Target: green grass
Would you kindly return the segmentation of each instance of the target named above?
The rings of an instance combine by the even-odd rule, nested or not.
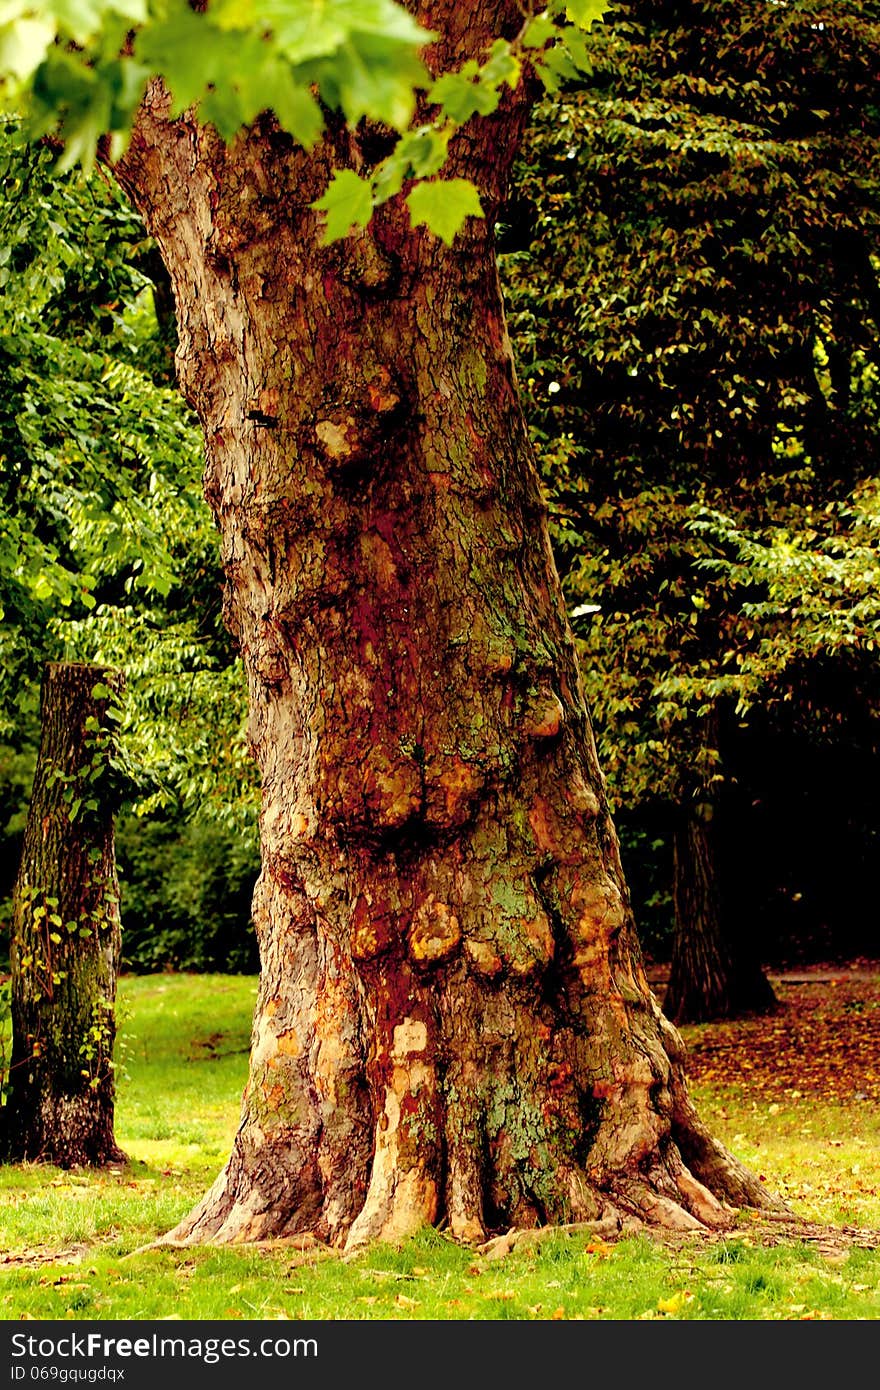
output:
[[[875,1104],[854,1103],[850,1106],[804,1098],[796,1105],[783,1106],[758,1102],[740,1088],[715,1086],[693,1086],[691,1090],[699,1109],[711,1129],[749,1168],[766,1178],[767,1186],[783,1197],[799,1216],[830,1223],[880,1229],[880,1112]]]
[[[17,1260],[0,1268],[0,1317],[91,1319],[188,1318],[540,1319],[875,1319],[880,1317],[880,1253],[857,1249],[825,1256],[813,1245],[762,1246],[746,1222],[722,1243],[687,1242],[671,1250],[643,1237],[612,1245],[561,1234],[491,1263],[429,1230],[399,1249],[378,1248],[354,1260],[304,1258],[289,1249],[211,1248],[133,1252],[172,1225],[213,1179],[227,1154],[238,1120],[255,986],[252,978],[165,976],[125,979],[121,991],[123,1062],[127,1072],[119,1086],[117,1134],[132,1162],[117,1172],[69,1173],[38,1165],[0,1168],[0,1245]],[[880,1119],[867,1107],[814,1104],[787,1107],[760,1105],[740,1086],[701,1087],[697,1098],[714,1131],[804,1215],[880,1228]]]

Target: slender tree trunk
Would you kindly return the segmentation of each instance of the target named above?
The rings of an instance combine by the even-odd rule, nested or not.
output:
[[[172,1235],[180,1241],[240,1241],[309,1231],[348,1248],[444,1220],[456,1236],[475,1239],[494,1227],[629,1213],[682,1226],[726,1220],[725,1202],[767,1204],[763,1189],[704,1131],[686,1096],[677,1034],[660,1018],[644,976],[548,537],[543,500],[518,401],[492,249],[492,227],[525,113],[522,91],[458,140],[449,173],[476,178],[489,214],[448,247],[411,227],[401,199],[385,206],[364,233],[325,248],[310,204],[324,189],[333,162],[366,168],[378,136],[338,130],[307,157],[265,119],[228,151],[214,134],[186,119],[166,121],[161,90],[151,90],[120,174],[160,245],[176,291],[181,380],[205,427],[207,495],[221,533],[230,625],[239,641],[250,687],[250,736],[262,773],[262,869],[253,904],[263,966],[242,1117],[230,1161],[205,1199]],[[506,0],[457,7],[443,0],[421,16],[447,36],[438,57],[455,65],[522,17]]]
[[[113,822],[107,762],[113,743],[107,708],[122,686],[119,674],[97,666],[50,663],[45,669],[41,703],[41,738],[16,887],[10,956],[13,1042],[6,1103],[1,1113],[0,1144],[5,1161],[40,1160],[65,1167],[125,1161],[114,1140],[114,1082],[112,1056],[115,1033],[115,999],[120,950],[120,933]]]
[[[682,813],[674,838],[674,901],[675,925],[671,971],[664,1002],[664,1013],[676,1024],[737,1017],[743,1014],[768,1011],[777,1005],[771,985],[753,954],[746,927],[738,931],[735,923],[725,931],[727,917],[722,904],[717,871],[713,806],[705,802],[690,804]]]

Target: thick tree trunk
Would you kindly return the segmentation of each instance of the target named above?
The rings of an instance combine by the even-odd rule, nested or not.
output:
[[[494,1227],[629,1213],[681,1225],[726,1220],[723,1202],[767,1204],[762,1187],[707,1135],[687,1100],[677,1037],[659,1015],[643,973],[545,524],[545,509],[517,397],[492,248],[492,225],[524,115],[522,94],[458,141],[449,173],[476,178],[489,213],[447,247],[410,226],[400,199],[382,209],[367,231],[325,249],[310,203],[323,191],[333,161],[363,169],[381,141],[376,132],[338,132],[307,157],[266,120],[229,149],[189,120],[164,121],[161,92],[151,92],[120,172],[169,264],[179,312],[181,380],[204,425],[207,445],[206,493],[221,532],[230,624],[239,641],[250,685],[250,734],[262,773],[262,871],[254,901],[263,968],[241,1124],[229,1163],[205,1199],[172,1235],[181,1241],[239,1241],[310,1231],[339,1245],[401,1237],[424,1223],[445,1221],[456,1236],[475,1239]],[[501,1],[463,6],[436,2],[422,17],[447,35],[440,57],[452,62],[481,51],[491,33],[521,23],[518,7]]]
[[[125,1161],[114,1140],[114,1081],[112,1056],[115,1033],[115,999],[120,950],[120,928],[114,846],[113,808],[108,797],[112,729],[107,718],[110,697],[91,693],[98,684],[117,694],[122,683],[118,673],[90,665],[49,664],[44,671],[41,706],[41,739],[15,892],[10,956],[13,1043],[6,1104],[0,1112],[0,1152],[6,1161],[40,1160],[65,1167]]]
[[[673,892],[675,923],[670,977],[664,1000],[664,1012],[674,1023],[702,1022],[773,1010],[777,1002],[772,988],[758,961],[754,958],[746,928],[725,930],[725,919],[718,882],[713,807],[705,802],[693,803],[683,810],[674,837],[674,883]]]

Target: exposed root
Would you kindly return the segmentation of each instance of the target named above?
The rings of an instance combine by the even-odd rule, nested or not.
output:
[[[682,1041],[649,999],[634,992],[628,1012],[622,999],[592,1020],[595,1030],[586,1043],[575,1028],[554,1028],[526,989],[491,992],[463,973],[445,999],[439,1026],[421,982],[402,964],[404,1003],[391,999],[367,1013],[378,1043],[363,1075],[352,1062],[344,1087],[333,1069],[356,1048],[347,1038],[335,1049],[332,1019],[322,1017],[322,1043],[279,1004],[259,1026],[244,1114],[228,1165],[198,1206],[152,1248],[294,1240],[307,1235],[348,1255],[380,1241],[398,1245],[417,1231],[444,1221],[455,1241],[482,1249],[502,1223],[517,1234],[513,1242],[544,1238],[519,1232],[565,1228],[612,1235],[639,1229],[672,1233],[732,1230],[743,1208],[795,1220],[784,1204],[714,1139],[694,1110],[685,1086]],[[437,1033],[456,1062],[439,1082]],[[589,1071],[593,1050],[602,1061],[602,1073]],[[509,1234],[495,1239],[498,1250],[512,1248]],[[325,1058],[318,1072],[312,1055]]]
[[[714,1243],[737,1240],[770,1247],[785,1244],[805,1243],[815,1246],[826,1259],[844,1256],[851,1248],[880,1250],[880,1230],[831,1226],[777,1213],[750,1213],[737,1213],[734,1223],[723,1230],[696,1225],[688,1229],[653,1225],[630,1216],[622,1219],[611,1218],[595,1222],[579,1222],[526,1230],[512,1230],[497,1236],[477,1247],[475,1253],[489,1262],[505,1258],[515,1250],[534,1247],[555,1236],[586,1236],[610,1245],[634,1235],[644,1234],[663,1246],[679,1248],[695,1242]]]
[[[200,1203],[170,1233],[142,1249],[183,1248],[200,1244],[280,1244],[343,1249],[348,1256],[378,1242],[400,1245],[406,1238],[443,1217],[452,1239],[483,1251],[506,1253],[518,1243],[544,1239],[547,1232],[558,1230],[591,1232],[604,1239],[639,1230],[673,1233],[732,1230],[743,1208],[784,1221],[797,1221],[792,1212],[716,1141],[700,1122],[683,1088],[673,1092],[672,1139],[659,1143],[651,1156],[601,1174],[562,1164],[557,1171],[555,1185],[545,1182],[543,1191],[559,1197],[540,1211],[523,1199],[509,1209],[510,1231],[489,1238],[483,1212],[484,1173],[466,1145],[459,1144],[456,1164],[448,1174],[445,1209],[427,1163],[404,1163],[396,1145],[397,1126],[390,1123],[378,1133],[370,1182],[356,1218],[342,1225],[328,1221],[320,1180],[287,1162],[273,1170],[266,1145],[259,1150],[260,1168],[244,1163],[238,1150]]]
[[[437,1194],[435,1185],[416,1167],[399,1173],[387,1163],[380,1166],[374,1164],[374,1174],[364,1207],[351,1228],[345,1243],[346,1254],[357,1251],[377,1241],[398,1244],[432,1221],[437,1209]]]
[[[641,1229],[641,1223],[632,1218],[611,1217],[594,1221],[566,1223],[560,1225],[517,1230],[513,1228],[504,1234],[496,1236],[476,1247],[476,1253],[490,1261],[498,1260],[505,1257],[517,1248],[533,1247],[560,1233],[568,1235],[589,1235],[601,1240],[615,1240],[625,1235],[633,1234]]]
[[[698,1180],[703,1191],[709,1189],[735,1208],[751,1208],[766,1214],[776,1213],[783,1218],[794,1217],[783,1200],[771,1192],[712,1135],[697,1115],[683,1087],[676,1097],[673,1132],[676,1144],[688,1169]]]
[[[671,1134],[691,1182],[696,1179],[702,1192],[711,1194],[732,1208],[752,1208],[764,1212],[776,1212],[785,1217],[794,1216],[782,1199],[767,1190],[757,1177],[738,1160],[713,1136],[697,1113],[687,1091],[684,1046],[679,1033],[657,1009],[656,1016],[665,1050],[671,1064],[670,1087],[672,1106]],[[686,1198],[687,1204],[704,1220],[703,1215],[693,1207],[693,1199]]]

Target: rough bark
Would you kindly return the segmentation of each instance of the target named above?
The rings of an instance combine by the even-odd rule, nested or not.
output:
[[[675,923],[670,976],[663,1002],[664,1012],[673,1023],[693,1023],[770,1011],[777,1006],[776,996],[758,961],[754,957],[745,923],[737,932],[737,925],[725,923],[718,878],[713,806],[705,801],[684,808],[675,831],[673,892]]]
[[[207,495],[221,534],[229,623],[239,642],[250,686],[250,736],[262,773],[262,869],[253,904],[263,967],[241,1123],[228,1164],[202,1203],[171,1235],[179,1241],[238,1241],[310,1232],[349,1249],[373,1238],[397,1240],[424,1223],[444,1221],[458,1238],[477,1239],[493,1228],[633,1213],[673,1225],[726,1220],[725,1202],[767,1204],[765,1191],[701,1127],[686,1096],[678,1038],[660,1016],[644,976],[548,537],[542,495],[518,401],[494,262],[492,226],[526,109],[522,91],[458,140],[448,173],[476,178],[489,214],[447,247],[410,226],[400,199],[383,208],[366,232],[326,248],[310,204],[324,189],[332,163],[363,169],[382,152],[382,132],[336,130],[307,157],[265,119],[230,148],[189,119],[166,121],[161,90],[150,91],[120,175],[158,241],[176,289],[181,383],[205,426]],[[522,20],[517,6],[497,3],[425,5],[420,17],[446,37],[437,58],[455,64]]]
[[[115,1030],[115,1000],[120,951],[120,928],[108,757],[112,746],[112,727],[108,723],[109,698],[95,698],[91,692],[98,683],[117,694],[122,678],[100,666],[50,663],[45,669],[41,697],[41,737],[17,880],[10,947],[12,1042],[7,1100],[0,1114],[0,1152],[6,1161],[44,1161],[67,1167],[125,1161],[114,1139],[114,1082],[112,1058]]]

